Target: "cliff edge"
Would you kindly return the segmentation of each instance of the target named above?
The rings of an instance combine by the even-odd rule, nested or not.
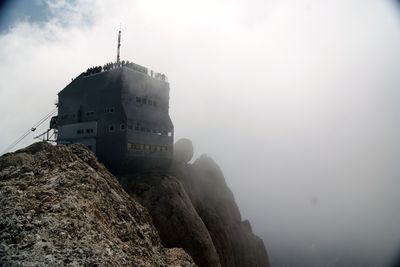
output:
[[[195,266],[190,256],[179,248],[166,249],[161,245],[159,236],[146,209],[130,197],[123,189],[113,175],[109,173],[103,165],[98,162],[94,154],[81,145],[72,145],[67,147],[62,145],[53,146],[46,143],[36,143],[24,149],[0,157],[0,266]]]
[[[269,266],[268,255],[262,239],[253,234],[249,221],[243,221],[233,195],[226,183],[222,172],[218,166],[210,157],[203,155],[193,163],[189,163],[193,156],[193,149],[192,142],[187,139],[181,139],[174,145],[174,162],[170,174],[151,173],[126,175],[118,177],[126,186],[127,192],[147,208],[160,235],[162,244],[166,247],[182,247],[187,253],[191,255],[197,265],[202,266],[247,267]]]
[[[262,240],[252,233],[250,222],[242,220],[238,207],[219,167],[211,158],[204,155],[192,163],[188,163],[193,156],[193,147],[190,140],[184,139],[177,142],[175,146],[175,160],[169,173],[155,171],[146,173],[118,176],[121,183],[98,161],[93,153],[81,145],[52,145],[45,143],[37,143],[16,152],[0,156],[0,266],[153,266],[262,267],[269,266],[268,256]]]

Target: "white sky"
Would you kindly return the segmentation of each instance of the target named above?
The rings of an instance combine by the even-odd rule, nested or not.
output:
[[[264,239],[274,266],[285,266],[294,256],[300,266],[384,266],[400,246],[399,163],[400,112],[398,106],[400,83],[398,72],[400,68],[400,9],[388,0],[281,0],[187,1],[138,0],[134,1],[76,1],[75,5],[64,1],[50,1],[51,21],[39,24],[21,21],[8,31],[0,35],[0,123],[0,151],[52,109],[58,92],[74,77],[89,67],[115,60],[117,31],[122,22],[122,59],[129,60],[167,74],[171,85],[170,113],[174,123],[177,138],[186,137],[193,141],[197,155],[206,153],[214,158],[222,168],[239,204],[243,217],[250,219],[255,232]]]

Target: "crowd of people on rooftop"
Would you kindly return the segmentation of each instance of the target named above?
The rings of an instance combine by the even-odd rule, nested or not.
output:
[[[107,71],[125,66],[143,73],[148,74],[148,70],[144,67],[129,61],[122,60],[122,61],[117,62],[113,62],[107,63],[103,66],[99,66],[88,68],[84,75],[87,76],[94,74],[99,73],[103,71]],[[152,71],[150,76],[161,80],[167,81],[167,78],[165,74],[160,73],[156,73]]]
[[[103,66],[103,70],[105,70],[105,71],[113,69],[123,67],[121,66],[126,66],[128,67],[133,66],[133,63],[132,63],[128,61],[123,60],[119,62],[113,62],[107,63]]]

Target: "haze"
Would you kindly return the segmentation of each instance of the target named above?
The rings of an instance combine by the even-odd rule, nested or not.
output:
[[[35,19],[26,15],[16,16],[0,34],[0,123],[0,150],[6,147],[53,108],[57,93],[85,69],[116,60],[117,31],[122,23],[121,58],[167,74],[171,87],[170,111],[175,127],[176,140],[185,136],[193,141],[197,157],[204,152],[215,159],[221,167],[234,194],[244,218],[251,221],[254,232],[264,239],[273,266],[387,266],[400,248],[399,166],[400,146],[400,111],[397,103],[400,96],[400,9],[393,0],[301,0],[295,1],[283,0],[185,1],[181,0],[93,1],[35,1],[46,8],[46,13]],[[31,137],[17,148],[33,142]],[[0,14],[8,12],[6,6]]]

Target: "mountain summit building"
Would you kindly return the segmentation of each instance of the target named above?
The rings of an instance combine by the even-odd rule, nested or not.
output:
[[[100,161],[104,163],[113,173],[121,173],[138,169],[161,168],[168,166],[172,159],[173,150],[174,127],[169,115],[169,84],[165,75],[160,73],[148,72],[148,69],[137,64],[121,61],[123,62],[109,63],[101,67],[91,68],[77,77],[58,94],[58,116],[52,118],[49,127],[57,131],[57,144],[63,144],[80,143],[85,145],[95,153]]]

